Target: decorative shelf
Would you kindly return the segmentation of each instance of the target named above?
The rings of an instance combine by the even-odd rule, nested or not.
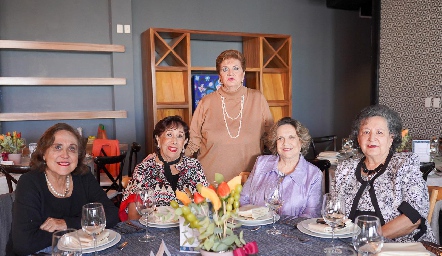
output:
[[[126,78],[59,78],[37,77],[0,77],[0,85],[6,86],[9,85],[60,85],[64,86],[81,85],[126,85]]]
[[[125,52],[125,47],[122,45],[100,44],[84,43],[55,42],[46,42],[30,41],[8,40],[0,40],[0,49],[11,49],[34,50],[61,51],[74,51],[97,52]]]
[[[67,120],[76,119],[97,119],[120,118],[127,118],[127,111],[96,111],[80,112],[55,112],[33,113],[0,113],[0,121],[20,121],[43,120],[60,120],[69,119]]]

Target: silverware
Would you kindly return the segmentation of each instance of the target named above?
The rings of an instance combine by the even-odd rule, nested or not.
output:
[[[251,231],[253,232],[258,230],[263,226],[258,226],[250,230]]]
[[[128,242],[126,241],[117,246],[117,249],[122,250],[124,249],[124,246],[125,248],[128,244]]]
[[[280,234],[283,236],[289,238],[294,238],[298,240],[299,242],[303,243],[308,241],[311,239],[299,237],[294,235],[284,234]]]

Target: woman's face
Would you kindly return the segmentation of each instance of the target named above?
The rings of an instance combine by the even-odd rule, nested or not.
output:
[[[241,66],[241,62],[237,59],[231,58],[225,60],[221,62],[220,68],[220,72],[219,76],[222,83],[225,86],[229,89],[235,90],[240,86],[243,81],[245,73]]]
[[[184,130],[182,126],[177,127],[169,128],[164,131],[159,137],[156,137],[158,146],[160,148],[160,152],[164,160],[168,162],[178,159],[187,141]]]
[[[366,157],[378,158],[382,160],[382,158],[386,158],[388,154],[393,141],[393,135],[389,131],[387,121],[384,117],[376,116],[374,117],[370,117],[361,123],[359,130],[358,137],[358,141],[362,151]]]
[[[300,153],[302,145],[301,141],[299,137],[295,128],[290,124],[285,124],[278,127],[277,132],[277,150],[280,157],[286,159],[299,158]]]
[[[55,139],[52,145],[45,152],[43,157],[46,162],[46,170],[58,175],[64,176],[69,174],[74,171],[77,166],[78,162],[78,143],[77,139],[73,134],[69,132],[64,130],[60,130],[54,134]]]

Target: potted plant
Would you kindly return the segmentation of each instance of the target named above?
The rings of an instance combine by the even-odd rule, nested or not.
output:
[[[181,191],[176,191],[176,198],[181,201],[183,205],[179,205],[176,201],[171,201],[171,206],[175,208],[175,214],[184,218],[184,225],[188,225],[192,230],[197,231],[187,237],[186,243],[193,244],[196,238],[199,244],[196,249],[200,251],[202,255],[213,255],[205,252],[218,253],[215,255],[235,255],[244,255],[242,252],[246,247],[248,251],[258,251],[256,242],[246,243],[243,236],[243,231],[235,232],[241,225],[235,222],[233,218],[239,207],[239,199],[242,188],[240,175],[227,182],[224,181],[224,176],[216,173],[215,178],[217,186],[210,185],[209,187],[205,187],[199,184],[197,187],[198,192],[196,192],[192,195]],[[210,207],[208,201],[210,200]]]
[[[3,160],[13,160],[15,164],[19,164],[21,156],[22,150],[26,145],[26,144],[25,140],[21,137],[21,132],[17,132],[15,130],[12,134],[9,132],[0,135],[0,151],[2,152],[2,156]]]

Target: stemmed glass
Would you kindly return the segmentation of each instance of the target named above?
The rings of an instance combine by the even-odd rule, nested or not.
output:
[[[353,233],[352,239],[355,250],[356,250],[364,256],[373,255],[380,252],[383,246],[384,239],[382,235],[382,230],[379,218],[375,216],[365,215],[361,215],[356,218]]]
[[[141,242],[147,242],[155,236],[153,236],[148,234],[148,219],[150,214],[155,210],[156,206],[156,199],[155,195],[154,190],[150,189],[145,189],[147,190],[141,190],[137,191],[135,199],[135,205],[138,212],[145,220],[146,230],[146,234],[138,239]]]
[[[96,237],[105,229],[106,225],[106,221],[105,212],[102,203],[88,203],[83,206],[82,210],[82,214],[81,223],[83,231],[92,236],[94,245],[94,255],[97,255],[96,250],[97,245],[97,241]]]
[[[439,152],[439,140],[437,136],[433,136],[430,140],[430,161],[433,162],[434,162],[434,158],[438,156]]]
[[[272,217],[273,228],[269,230],[265,231],[269,234],[273,235],[277,235],[282,233],[281,230],[276,229],[275,224],[275,218],[283,204],[282,193],[282,183],[283,182],[279,181],[277,183],[273,184],[272,184],[266,188],[264,196],[264,200],[267,207],[269,207],[272,211],[273,212]]]
[[[343,224],[346,218],[345,215],[345,204],[344,200],[336,195],[331,193],[328,193],[324,195],[322,207],[322,211],[321,211],[324,221],[331,227],[332,231],[332,236],[331,247],[324,248],[324,252],[328,255],[345,255],[349,248],[347,248],[340,246],[334,246],[335,228],[339,225]]]
[[[353,144],[353,140],[349,138],[343,138],[342,141],[342,148],[345,153],[345,156],[348,157],[349,153],[352,152]]]

